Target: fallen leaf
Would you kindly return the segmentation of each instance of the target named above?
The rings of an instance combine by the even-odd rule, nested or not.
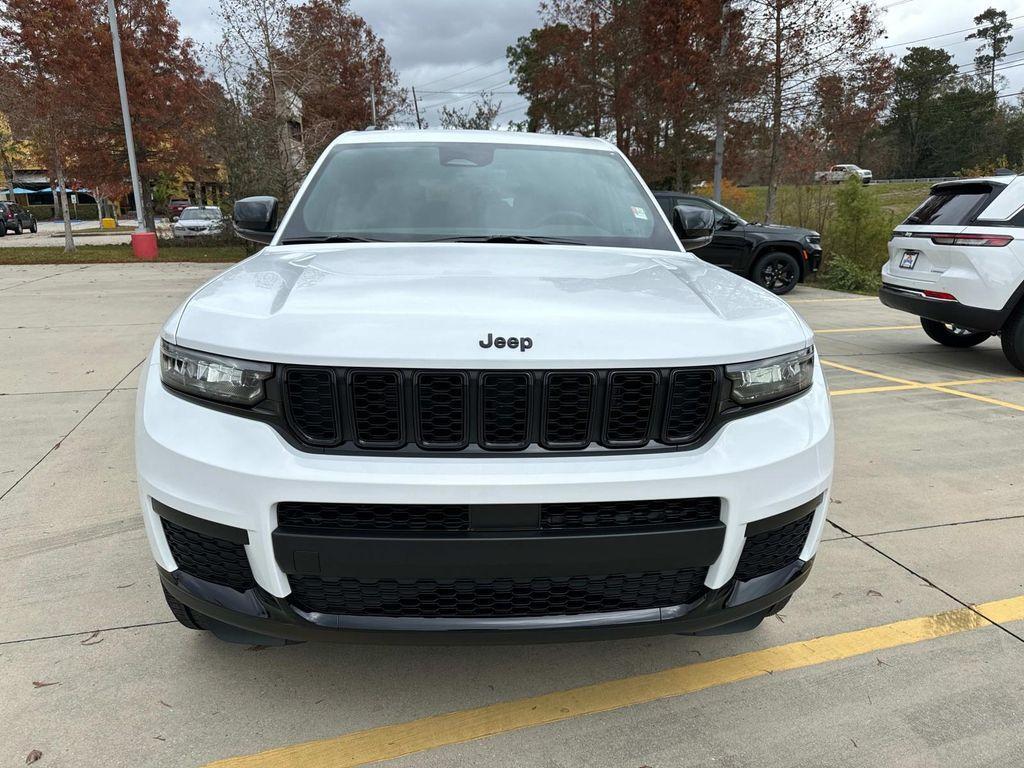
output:
[[[115,589],[123,589],[128,588],[135,585],[136,583],[137,582],[133,582],[126,584],[116,585]]]
[[[51,682],[33,681],[32,683],[34,687],[38,689],[50,686],[60,685],[60,682]]]
[[[62,441],[58,441],[53,447],[53,450],[59,449],[61,447],[62,443]]]
[[[166,738],[162,736],[158,735],[153,737],[155,740],[159,740],[163,742],[166,741]]]
[[[158,700],[158,703],[167,708],[172,709],[173,709],[173,707],[162,700]]]
[[[878,591],[873,589],[869,589],[866,594],[867,596],[874,597],[883,597],[882,593]]]
[[[25,761],[26,764],[32,764],[36,762],[42,758],[43,754],[40,750],[36,749],[32,749],[27,755]]]
[[[101,631],[97,630],[92,633],[89,637],[84,640],[80,642],[80,645],[95,645],[103,641],[103,638],[99,637]]]

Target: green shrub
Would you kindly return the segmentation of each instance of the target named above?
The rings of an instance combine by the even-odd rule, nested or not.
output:
[[[49,220],[54,218],[54,207],[51,205],[29,205],[25,207],[34,215],[37,220]]]
[[[843,255],[836,255],[829,260],[821,279],[825,287],[833,290],[868,294],[877,292],[881,284],[880,268],[868,268]]]
[[[840,187],[836,194],[835,214],[828,229],[828,236],[825,243],[826,261],[823,278],[826,285],[834,289],[860,292],[876,291],[880,281],[880,270],[888,256],[888,244],[895,221],[893,213],[883,209],[877,195],[857,179],[850,179]]]

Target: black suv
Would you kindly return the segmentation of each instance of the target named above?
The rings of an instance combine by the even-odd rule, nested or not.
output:
[[[32,213],[19,205],[9,202],[0,202],[0,217],[4,225],[0,235],[6,234],[6,230],[11,230],[16,234],[20,234],[27,229],[34,233],[38,230],[37,220]]]
[[[810,273],[818,271],[821,261],[821,235],[811,230],[784,226],[749,223],[725,207],[703,196],[667,191],[656,191],[655,197],[678,233],[680,225],[675,209],[680,205],[704,207],[714,212],[716,221],[715,232],[712,242],[696,251],[698,257],[715,265],[745,276],[776,294],[782,295],[790,291]]]

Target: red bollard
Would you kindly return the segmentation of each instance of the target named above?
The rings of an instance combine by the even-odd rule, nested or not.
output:
[[[131,241],[133,253],[137,260],[146,261],[155,261],[158,254],[157,238],[155,233],[149,232],[136,232],[131,235]]]

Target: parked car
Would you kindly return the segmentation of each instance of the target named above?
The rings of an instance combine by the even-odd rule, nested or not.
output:
[[[180,216],[184,210],[192,205],[191,201],[187,199],[170,199],[167,205],[168,215],[172,220]]]
[[[779,298],[684,251],[713,237],[713,217],[707,209],[680,205],[681,243],[643,181],[619,149],[600,139],[507,132],[425,130],[414,132],[347,132],[327,147],[280,223],[274,197],[243,198],[234,207],[235,230],[265,248],[200,288],[172,315],[157,339],[139,385],[135,441],[142,515],[168,604],[180,624],[238,642],[326,639],[469,642],[488,637],[508,642],[747,630],[780,609],[808,576],[825,521],[833,468],[833,426],[827,390],[808,326]]]
[[[27,209],[15,203],[9,202],[0,202],[0,218],[3,222],[4,235],[8,229],[16,234],[21,234],[26,230],[35,233],[39,230],[35,216]]]
[[[1011,175],[943,182],[932,187],[930,197],[895,230],[889,245],[889,259],[882,269],[881,301],[886,305],[919,316],[925,333],[936,342],[952,347],[973,347],[998,334],[1008,362],[1024,371],[1024,177]]]
[[[864,184],[870,184],[873,179],[873,173],[869,170],[862,169],[856,165],[850,164],[842,164],[838,165],[834,165],[827,171],[815,173],[815,180],[824,183],[841,183],[852,177],[860,178]]]
[[[172,233],[175,238],[183,238],[220,235],[224,233],[226,221],[220,208],[215,206],[192,206],[182,210],[180,217],[172,226]]]
[[[715,216],[715,231],[712,241],[694,252],[699,258],[748,278],[779,295],[788,293],[808,276],[820,268],[822,254],[820,234],[812,230],[793,227],[749,223],[724,206],[703,196],[667,191],[656,191],[655,196],[664,212],[678,232],[681,223],[675,212],[676,207],[682,205],[710,210]]]

